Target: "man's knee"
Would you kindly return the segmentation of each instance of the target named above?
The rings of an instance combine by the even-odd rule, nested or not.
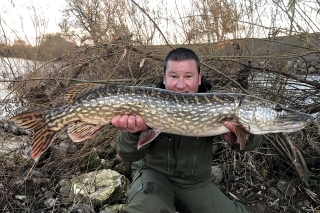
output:
[[[175,196],[174,192],[172,188],[171,184],[167,178],[160,173],[153,170],[142,170],[134,175],[131,187],[127,192],[127,204],[124,212],[132,213],[139,212],[175,212],[174,202]]]
[[[141,213],[145,212],[146,213],[173,213],[175,212],[175,208],[156,195],[149,195],[147,196],[143,196],[141,197],[137,196],[129,202],[127,204],[123,211],[126,213]]]
[[[175,208],[173,202],[174,198],[164,191],[165,189],[157,184],[152,182],[149,182],[142,185],[138,188],[130,188],[127,193],[128,197],[127,204],[123,212],[130,213],[142,212],[167,213],[175,213]]]

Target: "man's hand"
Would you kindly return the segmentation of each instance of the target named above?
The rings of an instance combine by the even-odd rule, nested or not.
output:
[[[112,125],[125,132],[135,133],[140,131],[147,130],[148,128],[144,123],[144,122],[141,116],[139,115],[116,115],[111,121]]]
[[[222,135],[223,139],[229,144],[230,148],[232,148],[234,144],[240,144],[244,142],[249,138],[250,134],[243,129],[239,126],[234,124],[231,122],[225,121],[223,124],[224,126],[230,130],[230,132],[223,134]],[[241,146],[241,148],[245,148],[243,147]],[[238,139],[242,138],[241,139],[241,140]]]

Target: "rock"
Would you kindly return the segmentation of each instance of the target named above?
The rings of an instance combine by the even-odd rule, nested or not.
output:
[[[115,157],[117,153],[114,147],[110,146],[106,147],[107,148],[97,150],[97,151],[99,158],[104,159],[109,158],[113,158]]]
[[[36,193],[36,191],[34,190],[36,187],[40,187],[39,188],[48,186],[48,182],[49,184],[52,180],[49,178],[44,174],[36,170],[32,170],[29,172],[23,173],[19,175],[18,175],[13,179],[11,183],[11,187],[17,189],[18,191],[22,190],[27,195],[32,195]],[[23,185],[24,187],[22,188],[21,186]],[[28,178],[25,177],[28,176]]]
[[[63,141],[69,139],[67,132],[67,131],[63,132],[62,133],[58,135],[58,139]]]
[[[30,147],[32,146],[28,146],[28,143],[29,137],[25,136],[26,135],[20,136],[16,136],[10,133],[6,133],[8,134],[1,134],[0,153],[2,155],[6,157],[4,158],[11,159],[16,158],[17,153],[20,153],[21,151],[25,152],[25,147]],[[29,155],[29,153],[26,154]],[[27,157],[30,158],[30,156]]]
[[[69,196],[69,199],[83,202],[83,200],[89,201],[96,206],[103,206],[104,204],[108,204],[114,202],[118,200],[125,195],[125,193],[128,189],[130,184],[128,179],[124,176],[115,171],[109,169],[105,170],[106,169],[83,174],[77,177],[71,178],[71,184]]]
[[[214,182],[218,185],[222,182],[223,178],[224,178],[223,171],[220,167],[216,166],[212,166],[212,169],[211,174],[215,176],[215,178]]]
[[[64,141],[63,141],[58,145],[62,148],[60,149],[65,149],[63,150],[67,151],[70,145],[68,142]]]
[[[106,205],[102,207],[100,212],[98,213],[118,213],[123,211],[124,205],[125,204],[116,204],[114,205]]]
[[[291,182],[285,180],[281,180],[277,183],[277,187],[280,191],[285,197],[292,197],[296,195],[297,191],[295,187],[293,186]]]
[[[94,208],[90,205],[86,204],[83,204],[79,203],[81,204],[72,205],[68,210],[69,213],[95,213],[95,212]]]
[[[70,184],[69,185],[69,180],[63,179],[61,179],[58,184],[58,187],[62,187],[60,189],[60,194],[67,195],[65,194],[69,194]]]
[[[313,73],[317,70],[313,67],[309,67],[311,68],[308,68],[308,71],[309,73]]]
[[[72,202],[69,198],[69,196],[71,188],[71,184],[69,180],[63,180],[65,179],[59,181],[58,185],[57,189],[60,185],[60,189],[59,192],[60,190],[61,201],[62,203],[67,204]]]
[[[30,145],[26,146],[21,149],[21,154],[24,159],[30,159],[31,154],[32,150],[32,146]]]
[[[312,66],[317,66],[319,63],[316,61],[311,61],[310,64]]]
[[[127,176],[125,177],[130,177],[132,173],[131,163],[129,162],[122,162],[120,163],[113,168],[113,170],[114,170],[121,174]]]
[[[100,168],[103,169],[111,169],[114,164],[114,161],[116,160],[102,159],[101,158],[101,163]],[[116,169],[113,168],[113,170],[117,171],[118,172]],[[122,173],[119,172],[121,175]]]
[[[53,158],[57,158],[59,159],[65,157],[66,157],[68,149],[69,149],[70,144],[68,142],[64,141],[63,141],[57,145],[52,146],[53,148],[52,152],[52,156]]]
[[[213,144],[212,149],[212,153],[214,154],[218,151],[219,147],[217,144]]]
[[[56,193],[52,191],[45,191],[44,197],[45,195],[46,198],[50,198],[56,195]]]
[[[80,168],[81,172],[84,172],[93,171],[97,169],[101,166],[102,162],[102,159],[98,156],[97,152],[93,151],[90,155],[85,156],[82,160]]]
[[[296,205],[298,207],[310,207],[310,201],[306,200],[302,200],[304,201],[297,202]]]
[[[251,206],[247,205],[243,204],[243,205],[246,209],[248,212],[249,213],[259,213],[266,212],[266,205],[262,203],[258,203],[260,202],[249,205]]]
[[[284,197],[277,189],[271,187],[267,189],[267,196],[273,200],[274,201],[278,199],[282,199],[283,201]]]
[[[68,148],[67,153],[69,154],[73,154],[77,151],[78,151],[77,145],[75,144],[71,144]]]
[[[23,195],[16,195],[15,198],[24,202],[27,200],[27,196]]]
[[[49,208],[53,208],[51,207],[55,206],[56,202],[56,199],[49,197],[51,198],[46,199],[44,202],[44,204]]]

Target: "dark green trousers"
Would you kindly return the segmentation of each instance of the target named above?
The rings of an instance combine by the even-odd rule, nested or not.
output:
[[[186,185],[177,184],[173,181],[171,181],[157,171],[149,169],[145,169],[138,171],[134,174],[131,186],[127,193],[128,197],[127,204],[124,210],[127,213],[148,213],[174,213],[178,211],[182,213],[238,213],[247,212],[241,204],[231,201],[225,194],[221,192],[218,186],[213,181],[209,181],[204,183]]]

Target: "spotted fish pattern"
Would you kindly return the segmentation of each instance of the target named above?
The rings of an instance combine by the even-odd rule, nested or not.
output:
[[[245,145],[244,132],[255,134],[262,134],[282,132],[293,132],[303,128],[313,119],[310,115],[290,109],[280,104],[249,95],[230,93],[178,93],[151,87],[128,86],[88,83],[77,83],[64,97],[69,104],[64,106],[51,109],[30,111],[24,112],[11,118],[20,127],[34,131],[32,147],[32,158],[38,158],[50,145],[56,138],[59,132],[67,128],[69,137],[75,142],[80,142],[92,137],[103,129],[106,125],[110,124],[112,118],[116,115],[141,115],[145,123],[151,129],[142,132],[138,144],[138,148],[150,142],[161,132],[188,136],[201,137],[219,135],[230,131],[223,125],[223,121],[230,121],[238,126],[237,135],[241,150]]]

